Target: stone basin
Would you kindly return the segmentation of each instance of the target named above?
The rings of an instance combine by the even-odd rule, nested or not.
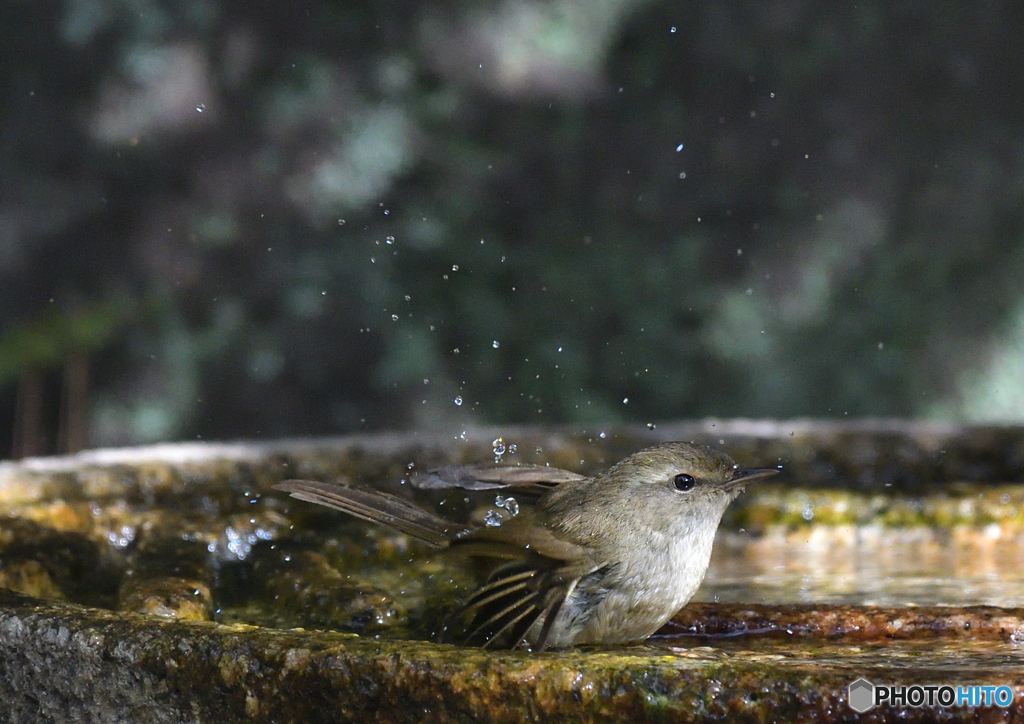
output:
[[[387,434],[249,444],[175,444],[0,463],[0,718],[6,721],[691,721],[860,720],[847,701],[848,685],[861,678],[874,684],[1005,685],[1013,694],[1010,707],[874,707],[864,715],[875,721],[999,720],[1024,717],[1024,508],[1024,429],[930,425],[893,421],[709,421],[589,430],[503,427],[459,434]],[[279,495],[271,486],[289,476],[352,482],[410,496],[451,516],[468,515],[478,501],[408,489],[409,470],[498,459],[502,464],[539,463],[591,473],[647,445],[669,440],[692,440],[722,447],[743,465],[783,465],[778,481],[749,490],[727,511],[704,586],[695,599],[646,645],[538,653],[490,651],[431,643],[439,622],[472,582],[471,575],[406,538]]]

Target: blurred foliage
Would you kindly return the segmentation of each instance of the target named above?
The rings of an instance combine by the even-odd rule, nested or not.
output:
[[[349,3],[309,0],[278,6],[198,0],[70,0],[66,3],[5,3],[0,11],[0,166],[4,179],[0,218],[0,434],[9,429],[16,375],[83,346],[93,352],[93,443],[108,444],[170,438],[315,434],[384,427],[439,426],[456,430],[473,421],[606,422],[701,416],[918,415],[1020,420],[1024,415],[1024,375],[1017,375],[1024,266],[1024,98],[1017,91],[1024,7],[1016,3],[711,2],[686,5],[651,0]],[[156,299],[126,317],[122,299]]]
[[[91,352],[109,344],[129,316],[127,305],[97,304],[78,308],[71,314],[54,311],[40,313],[22,323],[9,326],[0,335],[0,384],[9,383],[25,370],[59,366],[74,352]]]

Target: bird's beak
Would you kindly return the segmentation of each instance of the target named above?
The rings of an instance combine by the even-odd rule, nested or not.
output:
[[[727,490],[743,487],[748,484],[768,478],[778,474],[780,470],[773,468],[736,468],[731,479],[725,482],[723,487]]]

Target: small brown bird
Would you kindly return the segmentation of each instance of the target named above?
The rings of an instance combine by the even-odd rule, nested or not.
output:
[[[739,468],[729,456],[710,448],[679,442],[658,445],[633,454],[593,478],[544,466],[447,468],[429,477],[420,487],[462,487],[472,489],[498,489],[536,502],[519,510],[518,501],[502,500],[504,511],[492,511],[484,525],[471,527],[449,521],[391,494],[292,479],[274,486],[298,499],[324,505],[397,530],[432,545],[499,562],[485,585],[467,600],[460,612],[472,618],[467,642],[514,648],[521,645],[536,649],[642,641],[654,633],[695,594],[709,563],[714,536],[726,507],[751,483],[779,473],[773,468]]]

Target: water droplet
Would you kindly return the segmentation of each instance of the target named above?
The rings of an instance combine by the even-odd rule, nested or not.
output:
[[[677,28],[674,26],[670,28],[670,32],[673,33],[677,32]]]
[[[203,113],[206,109],[206,105],[202,103],[198,103],[196,107],[196,111],[199,113]]]
[[[499,341],[495,340],[493,341],[492,342],[492,348],[497,349],[499,348]]]
[[[506,451],[506,446],[504,442],[502,437],[498,437],[492,441],[492,447],[493,453],[497,456],[503,455]]]
[[[392,321],[396,321],[396,323],[399,319],[399,316],[396,314],[392,314],[391,317]]]
[[[512,497],[506,497],[502,495],[497,495],[495,499],[495,505],[500,508],[504,508],[512,517],[518,514],[520,509],[518,502]]]
[[[813,503],[808,502],[803,505],[801,512],[801,516],[805,521],[809,521],[813,519],[814,515],[814,508]]]
[[[457,264],[453,264],[452,266],[452,270],[453,272],[457,272],[459,270],[459,266]]]
[[[489,509],[484,516],[484,521],[487,526],[492,527],[500,527],[502,520],[501,514],[497,510]]]
[[[516,454],[517,450],[517,445],[514,443],[512,443],[508,445],[508,452],[513,455]]]
[[[339,218],[337,221],[337,222],[339,226],[343,226],[346,222],[345,219]]]
[[[687,176],[686,172],[684,171],[679,174],[679,179],[685,179]]]
[[[463,403],[463,398],[460,396],[456,396],[453,401],[456,406],[461,406]]]
[[[750,288],[748,288],[745,292],[746,295],[751,296],[752,294],[752,289]]]
[[[684,149],[684,144],[680,143],[681,144],[678,144],[675,150],[677,151],[675,152],[679,152]]]
[[[647,427],[649,430],[653,430],[656,428],[656,424],[652,422],[648,422],[650,423],[647,423]]]
[[[602,432],[599,433],[599,438],[602,439],[606,439],[606,433],[602,431]]]
[[[623,398],[622,403],[624,404],[628,404],[629,400],[628,396],[627,398]]]

